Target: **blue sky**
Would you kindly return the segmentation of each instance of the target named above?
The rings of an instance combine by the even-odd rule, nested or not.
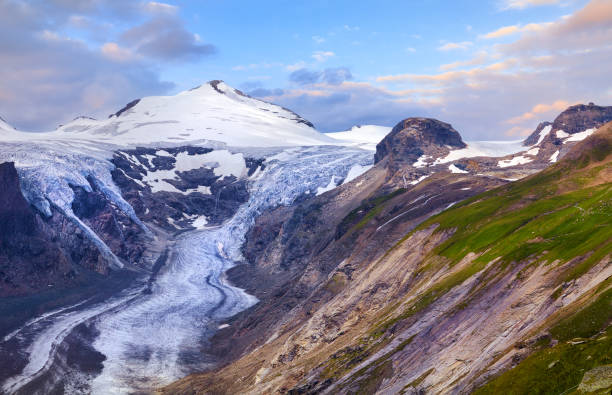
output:
[[[587,101],[612,105],[612,85],[609,77],[612,61],[612,0],[599,0],[385,1],[272,1],[202,0],[192,1],[46,0],[0,0],[0,58],[5,66],[0,73],[0,115],[15,126],[29,130],[48,130],[79,115],[104,116],[134,98],[155,94],[172,94],[216,78],[255,96],[284,105],[312,121],[322,131],[343,130],[355,124],[375,123],[390,126],[408,116],[432,116],[453,124],[466,138],[491,139],[521,138],[543,120],[549,120],[570,104]]]

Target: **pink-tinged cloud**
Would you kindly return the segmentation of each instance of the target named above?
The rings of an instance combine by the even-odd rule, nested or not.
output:
[[[552,5],[561,3],[561,0],[505,0],[503,9],[523,9],[536,6]]]

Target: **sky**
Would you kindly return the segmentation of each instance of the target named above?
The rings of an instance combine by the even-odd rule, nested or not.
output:
[[[48,131],[78,116],[105,117],[135,98],[152,95],[171,95],[217,78],[253,96],[285,106],[313,122],[323,132],[344,130],[358,124],[394,125],[404,118],[415,116],[433,117],[452,124],[467,140],[506,140],[525,138],[541,121],[550,120],[571,104],[591,102],[612,106],[612,0],[395,0],[362,1],[358,0],[260,0],[167,0],[163,1],[115,0],[0,0],[0,116],[13,126],[28,131]]]

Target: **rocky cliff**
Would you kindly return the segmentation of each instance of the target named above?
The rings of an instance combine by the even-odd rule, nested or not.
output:
[[[69,281],[75,274],[70,264],[70,259],[64,252],[57,241],[44,231],[48,227],[37,215],[21,193],[17,172],[13,163],[0,163],[0,296],[17,295],[53,286],[55,283]]]

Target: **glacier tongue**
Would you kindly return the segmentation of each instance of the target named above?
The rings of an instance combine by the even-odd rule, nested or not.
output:
[[[250,188],[250,198],[229,221],[219,227],[195,231],[185,235],[177,242],[172,258],[157,279],[150,295],[117,312],[110,312],[99,318],[98,328],[100,335],[94,343],[95,348],[106,356],[103,372],[92,383],[92,393],[129,393],[135,391],[146,391],[158,386],[167,384],[185,375],[205,368],[201,353],[201,342],[218,327],[218,320],[231,316],[253,305],[257,300],[240,289],[231,286],[224,281],[223,273],[237,262],[242,260],[241,249],[245,235],[257,216],[265,209],[280,205],[289,205],[300,195],[313,192],[326,185],[331,177],[344,178],[356,163],[365,166],[372,162],[371,154],[361,150],[332,147],[313,147],[288,150],[267,162],[266,169]]]
[[[44,324],[35,329],[28,324],[15,332],[15,338],[27,345],[22,348],[28,356],[28,363],[22,372],[4,382],[3,390],[12,392],[53,369],[54,361],[63,357],[59,347],[76,326],[84,323],[93,324],[100,333],[92,346],[106,357],[102,371],[96,378],[76,372],[61,376],[67,388],[81,388],[81,392],[97,394],[147,392],[207,366],[206,357],[201,354],[202,342],[218,328],[219,320],[233,315],[257,302],[256,298],[224,282],[224,272],[242,258],[240,249],[247,231],[261,211],[275,206],[292,204],[297,197],[326,186],[331,178],[344,179],[354,166],[369,166],[373,161],[371,153],[364,150],[330,146],[313,146],[268,152],[265,170],[251,181],[249,200],[223,225],[194,231],[181,235],[148,293],[142,292],[146,286],[137,284],[114,298],[105,302],[82,306],[45,317]],[[71,183],[87,189],[91,180],[119,207],[135,216],[130,206],[125,202],[112,182],[109,164],[104,158],[106,154],[81,154],[15,144],[13,154],[2,148],[3,159],[18,161],[25,189],[32,200],[49,202],[71,215]]]

